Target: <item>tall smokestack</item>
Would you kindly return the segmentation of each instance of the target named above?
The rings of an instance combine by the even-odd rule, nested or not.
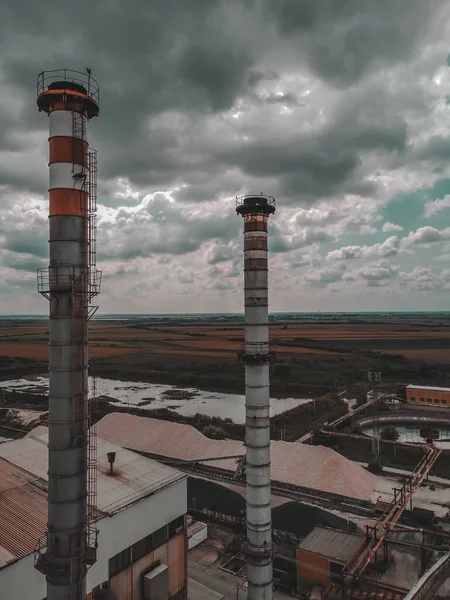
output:
[[[244,286],[245,308],[245,346],[239,357],[245,362],[246,409],[246,489],[247,535],[246,547],[248,582],[248,600],[272,600],[272,542],[271,519],[270,437],[269,364],[272,357],[269,344],[268,325],[268,272],[267,253],[268,217],[275,212],[275,198],[261,194],[244,196],[236,199],[236,211],[244,218]]]
[[[46,575],[48,600],[80,600],[85,598],[85,578],[87,567],[96,561],[96,530],[91,527],[96,490],[94,441],[89,433],[88,368],[88,319],[95,309],[89,305],[91,298],[99,293],[100,275],[95,268],[95,228],[97,160],[95,151],[89,148],[86,133],[86,122],[98,115],[98,85],[87,69],[86,73],[65,70],[42,72],[37,81],[37,103],[39,110],[47,113],[49,120],[49,268],[38,271],[38,290],[50,301],[49,347],[48,532],[36,550],[36,568]]]

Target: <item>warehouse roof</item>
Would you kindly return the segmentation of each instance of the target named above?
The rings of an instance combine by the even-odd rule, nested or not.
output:
[[[299,545],[297,549],[307,552],[320,555],[338,563],[345,564],[358,550],[363,540],[363,536],[321,526],[317,526],[313,530]]]
[[[21,439],[0,444],[0,568],[34,551],[37,541],[45,534],[47,523],[47,497],[48,465],[47,446],[48,432],[39,428],[36,436],[30,435]],[[97,450],[97,500],[98,518],[112,514],[157,491],[186,477],[186,475],[172,468],[134,453],[98,437]],[[113,475],[109,474],[108,452],[116,452]]]
[[[206,437],[192,426],[123,413],[110,413],[97,423],[98,434],[103,438],[129,449],[147,453],[151,455],[186,461],[216,458],[221,460],[209,460],[206,465],[234,472],[237,467],[237,458],[224,459],[220,457],[242,456],[246,451],[242,442],[235,440],[213,440]],[[272,480],[350,497],[367,500],[371,498],[379,480],[359,465],[347,459],[330,448],[280,441],[271,441],[271,470]]]
[[[450,388],[446,387],[445,387],[424,386],[411,384],[405,387],[408,389],[415,390],[424,390],[440,392],[450,392]]]

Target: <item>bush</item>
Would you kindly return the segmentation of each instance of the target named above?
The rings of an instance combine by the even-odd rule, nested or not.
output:
[[[280,363],[275,366],[273,373],[276,379],[282,379],[288,377],[290,373],[291,369],[291,365],[284,363]]]
[[[397,430],[394,426],[388,426],[390,427],[385,427],[381,432],[381,439],[386,440],[395,441],[399,438],[399,434]]]
[[[367,467],[367,470],[372,473],[376,475],[380,474],[383,470],[383,466],[375,462],[370,462]]]
[[[211,439],[216,439],[220,440],[225,439],[225,431],[221,428],[217,426],[211,425],[206,425],[202,430],[203,435]]]

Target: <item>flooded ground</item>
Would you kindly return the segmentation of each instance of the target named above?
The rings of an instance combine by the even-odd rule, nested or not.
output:
[[[245,399],[243,395],[239,395],[209,392],[192,388],[180,388],[167,385],[138,382],[127,382],[101,378],[96,378],[97,396],[107,398],[114,405],[137,407],[144,409],[152,409],[167,408],[187,417],[199,413],[210,417],[214,416],[240,423],[245,422]],[[0,389],[7,393],[8,390],[38,395],[44,395],[48,393],[48,377],[34,377],[0,382]],[[271,416],[276,415],[311,401],[311,399],[288,398],[282,399],[271,398]],[[92,391],[92,381],[90,377],[90,388]]]

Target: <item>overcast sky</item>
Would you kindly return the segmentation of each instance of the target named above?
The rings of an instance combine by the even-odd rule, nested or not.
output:
[[[450,310],[450,103],[450,69],[446,63],[450,47],[450,1],[442,0],[138,0],[59,1],[5,0],[0,6],[0,313],[47,313],[48,305],[36,292],[36,269],[48,265],[47,139],[49,118],[35,108],[36,78],[39,71],[56,68],[91,69],[101,86],[100,117],[89,122],[89,142],[98,150],[99,170],[98,260],[103,274],[102,295],[97,299],[102,313],[233,312],[242,311],[242,219],[235,214],[235,196],[249,191],[264,192],[277,198],[277,212],[270,220],[270,307],[271,311]]]

